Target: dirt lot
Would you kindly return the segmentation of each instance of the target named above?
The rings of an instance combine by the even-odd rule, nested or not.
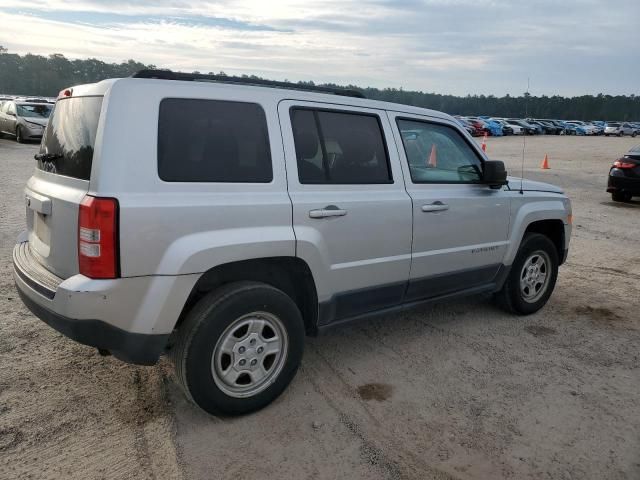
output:
[[[524,319],[507,316],[482,298],[440,305],[345,328],[307,342],[302,369],[287,392],[273,405],[254,415],[237,419],[212,419],[187,403],[171,381],[171,367],[166,361],[155,367],[131,367],[66,339],[33,317],[16,297],[11,276],[11,248],[25,220],[21,190],[32,169],[35,145],[21,146],[8,139],[0,141],[0,479],[44,478],[201,479],[209,478],[492,479],[640,479],[640,203],[614,204],[603,190],[610,160],[638,141],[615,138],[536,137],[527,139],[525,176],[562,185],[573,200],[575,225],[569,260],[562,268],[556,290],[545,310]],[[521,137],[489,140],[488,152],[492,158],[505,160],[513,175],[520,171]],[[545,153],[549,154],[551,170],[537,169]]]

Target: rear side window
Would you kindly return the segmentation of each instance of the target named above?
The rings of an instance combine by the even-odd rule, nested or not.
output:
[[[373,184],[392,183],[387,152],[383,137],[381,125],[377,116],[357,113],[317,110],[299,108],[290,110],[297,160],[299,180],[301,184]]]
[[[57,101],[50,116],[41,144],[40,153],[45,155],[38,161],[37,168],[55,174],[86,180],[90,179],[96,134],[99,120],[103,97],[98,95],[89,97],[74,97],[64,98]]]
[[[213,100],[185,99],[163,99],[160,105],[158,136],[158,171],[161,179],[168,182],[235,182],[268,183],[273,179],[271,158],[265,112],[259,105],[251,103]]]

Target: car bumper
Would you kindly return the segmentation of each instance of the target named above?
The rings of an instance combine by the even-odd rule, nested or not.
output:
[[[165,349],[167,341],[197,276],[154,276],[105,280],[93,280],[81,275],[76,275],[64,280],[56,277],[29,255],[28,242],[22,242],[15,245],[13,253],[14,279],[20,297],[29,310],[46,323],[64,335],[83,344],[109,351],[117,358],[130,363],[146,365],[154,364]]]
[[[635,196],[640,195],[640,178],[633,178],[622,176],[609,175],[608,179],[607,190],[605,190],[609,193],[628,193]]]

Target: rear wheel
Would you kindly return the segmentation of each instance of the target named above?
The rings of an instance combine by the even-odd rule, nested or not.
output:
[[[220,288],[201,299],[192,310],[178,330],[178,338],[171,352],[178,382],[191,400],[208,413],[226,415],[241,415],[263,408],[279,396],[293,379],[302,358],[305,334],[303,321],[298,307],[287,294],[269,285],[256,282],[237,282]]]
[[[628,202],[631,200],[632,196],[631,194],[624,192],[612,192],[612,200],[618,202]]]
[[[530,233],[525,236],[503,287],[496,295],[496,300],[501,307],[509,312],[521,315],[526,315],[534,313],[542,308],[547,302],[556,284],[559,263],[557,250],[553,243],[547,236],[536,233]]]
[[[25,140],[23,134],[23,130],[21,126],[17,126],[16,131],[16,141],[19,143],[25,143]]]

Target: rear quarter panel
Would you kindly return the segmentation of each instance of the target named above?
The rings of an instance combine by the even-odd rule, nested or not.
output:
[[[287,191],[282,142],[277,117],[277,97],[257,91],[248,97],[247,90],[228,86],[217,88],[210,84],[124,79],[115,83],[105,98],[106,106],[104,129],[99,152],[94,159],[90,193],[118,198],[120,206],[120,255],[122,276],[165,275],[179,275],[203,272],[215,266],[233,261],[274,256],[295,256],[295,243],[291,215],[291,204]],[[157,164],[158,117],[160,101],[165,98],[191,98],[259,103],[265,111],[272,157],[273,179],[271,183],[166,182],[159,178]]]

